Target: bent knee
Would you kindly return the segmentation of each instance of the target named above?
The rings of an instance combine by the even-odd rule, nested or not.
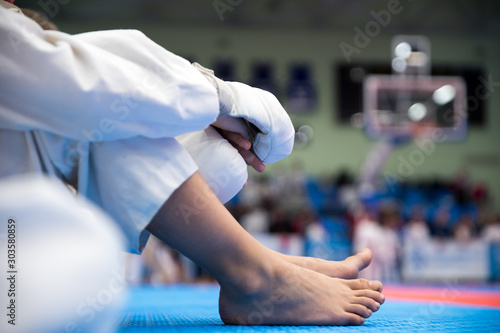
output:
[[[248,176],[246,163],[237,150],[212,127],[206,129],[202,131],[187,133],[176,138],[189,153],[197,165],[200,173],[204,179],[221,202],[225,203],[235,196],[243,187],[247,180]]]

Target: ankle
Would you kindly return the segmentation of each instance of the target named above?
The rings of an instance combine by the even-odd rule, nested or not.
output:
[[[238,263],[229,268],[221,278],[217,279],[219,283],[227,296],[234,295],[239,298],[244,297],[250,298],[261,295],[266,294],[271,292],[273,287],[273,283],[277,274],[277,268],[282,259],[274,255],[260,257],[255,260],[249,260],[252,262],[246,262]]]

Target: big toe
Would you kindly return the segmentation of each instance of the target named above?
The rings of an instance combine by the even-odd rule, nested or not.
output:
[[[360,252],[346,259],[346,262],[356,267],[358,271],[360,271],[367,267],[370,263],[372,259],[372,253],[367,247]]]

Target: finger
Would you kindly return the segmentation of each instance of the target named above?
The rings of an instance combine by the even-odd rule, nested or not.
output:
[[[212,125],[220,129],[241,134],[248,139],[248,126],[245,120],[241,118],[237,118],[227,115],[217,119]]]
[[[220,130],[222,136],[227,140],[234,146],[238,146],[234,148],[239,147],[243,149],[248,150],[251,148],[251,144],[249,140],[248,140],[240,134],[238,133],[224,130]]]
[[[265,170],[265,166],[263,162],[252,152],[248,150],[245,150],[241,149],[243,150],[238,150],[240,154],[248,165],[249,165],[259,172],[264,172]]]
[[[222,137],[224,137],[232,146],[236,148],[247,164],[254,168],[256,171],[261,172],[265,171],[265,166],[262,162],[254,153],[249,150],[251,147],[251,143],[243,136],[241,134],[225,130],[218,128],[218,130]]]

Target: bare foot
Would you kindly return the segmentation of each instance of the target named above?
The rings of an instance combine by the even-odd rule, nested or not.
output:
[[[252,285],[249,289],[247,284],[241,288],[227,288],[221,286],[219,305],[219,312],[223,323],[237,325],[360,325],[374,312],[378,311],[385,298],[379,291],[382,290],[382,284],[378,281],[370,281],[363,279],[347,280],[330,277],[289,263],[280,259],[275,266],[274,274],[267,279],[249,279]]]
[[[349,257],[342,261],[330,261],[311,257],[291,256],[279,254],[280,257],[291,263],[317,272],[331,277],[347,279],[354,279],[358,277],[360,271],[367,267],[370,263],[372,259],[372,253],[367,247],[363,250],[355,255]]]

